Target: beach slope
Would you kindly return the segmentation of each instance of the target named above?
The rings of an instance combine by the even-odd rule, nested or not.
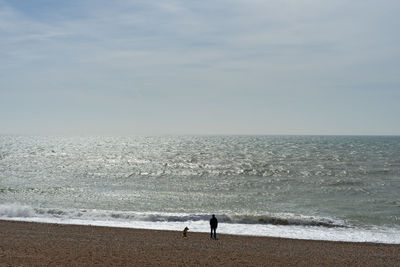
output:
[[[95,266],[185,266],[196,265],[205,266],[209,265],[222,266],[274,266],[278,265],[295,266],[400,266],[400,245],[369,243],[356,243],[317,241],[245,236],[219,235],[217,240],[210,239],[207,233],[188,233],[188,238],[182,238],[182,232],[145,230],[118,228],[66,225],[5,221],[0,221],[0,266]]]

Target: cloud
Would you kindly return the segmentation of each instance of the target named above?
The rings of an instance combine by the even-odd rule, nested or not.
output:
[[[348,97],[355,100],[362,87],[379,94],[371,88],[391,88],[392,94],[399,85],[399,22],[396,11],[400,4],[395,1],[330,1],[302,0],[263,1],[259,0],[209,1],[86,1],[43,2],[35,0],[35,5],[17,1],[0,1],[0,55],[2,62],[0,69],[0,110],[12,109],[14,99],[28,103],[32,98],[41,103],[55,103],[51,108],[68,115],[68,109],[78,109],[70,117],[89,111],[104,117],[111,113],[128,121],[122,113],[143,116],[138,125],[145,124],[142,109],[152,110],[147,127],[161,114],[173,125],[191,131],[172,117],[184,112],[202,122],[206,131],[217,132],[214,126],[230,119],[241,118],[237,133],[263,127],[245,124],[246,118],[272,125],[277,120],[263,114],[288,114],[285,118],[290,125],[298,123],[290,120],[290,113],[316,117],[314,121],[323,121],[319,116],[331,114],[324,102],[327,95],[336,101]],[[304,105],[290,104],[306,102],[315,95],[319,96],[315,106],[320,112],[310,112]],[[18,113],[27,117],[33,105],[28,105]],[[215,115],[215,121],[206,126],[210,113]],[[287,132],[277,123],[274,132]],[[269,127],[265,126],[256,132],[268,132]],[[56,120],[49,114],[45,115],[48,121]],[[390,105],[392,112],[398,110]]]

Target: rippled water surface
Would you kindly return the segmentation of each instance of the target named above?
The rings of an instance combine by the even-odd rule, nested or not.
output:
[[[9,216],[18,207],[30,207],[36,215],[61,217],[66,214],[81,217],[85,212],[104,211],[93,215],[114,218],[138,219],[143,213],[152,214],[152,221],[174,220],[173,216],[164,214],[178,214],[179,220],[196,220],[206,220],[201,214],[217,213],[228,223],[242,223],[276,225],[302,225],[332,227],[359,227],[363,228],[386,227],[396,229],[400,227],[400,137],[312,136],[202,136],[124,137],[48,137],[0,136],[0,205],[0,216]]]

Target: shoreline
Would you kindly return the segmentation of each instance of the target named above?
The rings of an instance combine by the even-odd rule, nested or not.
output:
[[[243,225],[238,229],[235,223],[233,228],[229,223],[220,222],[219,233],[220,234],[249,237],[263,237],[278,238],[300,240],[308,240],[334,242],[361,243],[389,244],[400,245],[400,230],[390,231],[390,229],[380,229],[387,232],[357,228],[354,228],[351,232],[347,232],[340,231],[347,228],[338,228],[333,232],[331,228],[327,229],[323,229],[319,227],[315,229],[308,229],[304,232],[305,228],[294,225],[292,229],[288,230],[287,226],[280,226],[272,225],[276,228],[263,228],[264,232],[259,229],[254,230],[254,224],[249,224],[244,227]],[[201,222],[201,225],[197,223],[193,224],[187,222],[180,225],[174,224],[167,226],[160,226],[151,221],[146,223],[140,222],[139,224],[127,222],[103,221],[69,220],[71,219],[63,220],[65,219],[50,220],[35,218],[37,219],[7,218],[0,218],[0,221],[30,222],[35,223],[86,226],[119,228],[145,230],[166,231],[179,231],[188,225],[192,233],[208,233],[208,221]]]
[[[211,240],[208,233],[189,232],[187,238],[183,238],[180,231],[138,229],[96,226],[42,223],[31,222],[0,220],[0,265],[39,266],[37,265],[78,266],[88,265],[113,266],[145,265],[152,266],[168,265],[173,266],[206,265],[265,266],[280,265],[303,266],[317,265],[332,266],[354,265],[367,266],[399,266],[400,258],[400,244],[306,240],[269,237],[217,234],[218,240]]]

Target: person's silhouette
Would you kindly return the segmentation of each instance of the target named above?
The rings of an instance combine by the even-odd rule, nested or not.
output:
[[[211,231],[210,238],[218,239],[216,237],[216,230],[218,226],[218,221],[214,214],[213,214],[211,219],[210,220],[210,225]]]

